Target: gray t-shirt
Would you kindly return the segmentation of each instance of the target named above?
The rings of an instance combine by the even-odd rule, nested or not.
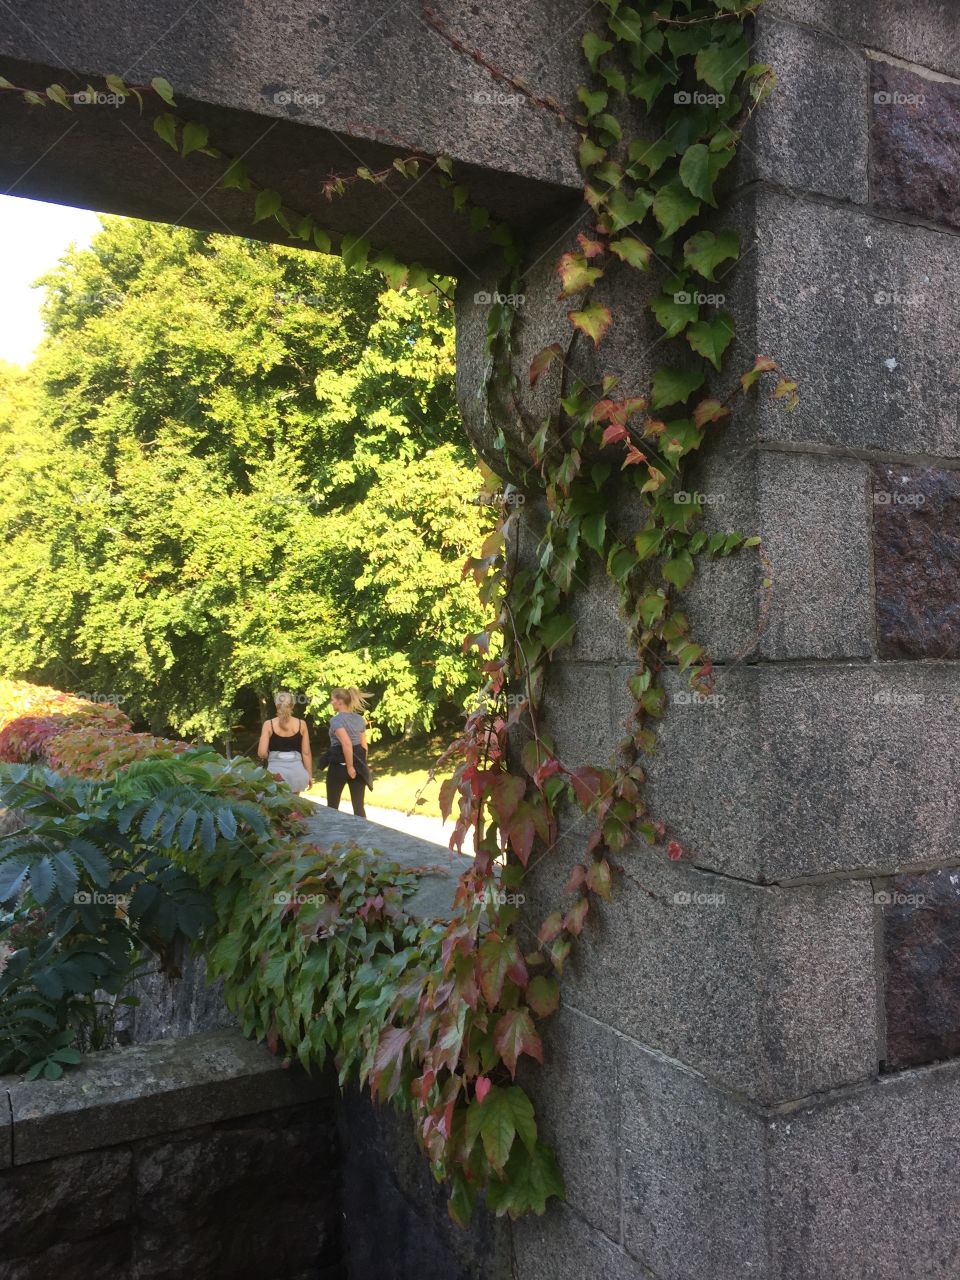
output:
[[[336,741],[336,731],[342,728],[346,731],[352,744],[358,746],[361,740],[361,735],[366,729],[366,720],[361,714],[354,712],[337,712],[331,718],[329,724],[329,733],[331,744]]]

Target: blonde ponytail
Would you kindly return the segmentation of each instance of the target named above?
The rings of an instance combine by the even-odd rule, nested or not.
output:
[[[360,712],[366,710],[371,694],[352,687],[337,687],[331,690],[330,697],[344,704],[347,710],[351,712]]]
[[[278,720],[282,725],[287,723],[292,716],[295,700],[294,696],[290,691],[282,690],[276,693],[274,697],[275,706],[277,711]]]

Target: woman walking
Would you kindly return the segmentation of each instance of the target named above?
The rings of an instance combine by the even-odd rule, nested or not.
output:
[[[331,706],[334,713],[329,724],[331,749],[326,778],[327,806],[338,810],[344,786],[348,786],[354,815],[365,818],[364,791],[371,782],[367,759],[366,720],[362,714],[369,696],[354,687],[346,688],[338,687],[331,690]]]
[[[290,692],[282,691],[275,695],[276,716],[263,724],[257,752],[270,772],[281,776],[295,794],[299,794],[309,786],[312,776],[312,753],[306,721],[293,717],[294,697]]]

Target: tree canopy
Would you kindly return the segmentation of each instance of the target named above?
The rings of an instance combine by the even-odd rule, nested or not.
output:
[[[117,701],[152,728],[207,738],[221,733],[278,687],[294,688],[322,707],[331,684],[357,684],[377,693],[378,726],[389,731],[432,726],[441,708],[465,701],[474,685],[472,662],[460,650],[464,635],[484,625],[473,581],[461,581],[460,564],[482,541],[483,511],[469,501],[482,486],[467,449],[454,398],[453,325],[449,305],[413,291],[386,292],[377,273],[345,269],[338,258],[179,228],[107,217],[90,250],[72,251],[44,278],[47,337],[27,370],[0,365],[0,525],[8,553],[0,570],[0,671]]]

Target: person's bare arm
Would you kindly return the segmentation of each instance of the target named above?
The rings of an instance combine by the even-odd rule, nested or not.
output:
[[[309,776],[312,778],[313,773],[312,750],[307,725],[305,720],[301,720],[301,752],[304,766]]]
[[[271,725],[269,721],[263,724],[257,750],[257,754],[262,761],[266,761],[268,756],[269,746],[269,742],[271,731]]]
[[[361,733],[360,743],[364,750],[364,752],[368,754],[368,743],[366,731],[364,729]]]
[[[342,728],[337,728],[335,732],[336,736],[342,747],[349,778],[356,778],[356,773],[353,757],[353,745],[346,730]]]

